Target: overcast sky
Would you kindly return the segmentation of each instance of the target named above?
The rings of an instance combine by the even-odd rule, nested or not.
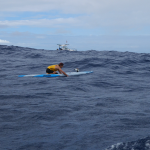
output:
[[[69,44],[69,48],[75,48],[78,50],[113,50],[122,51],[145,52],[150,52],[150,0],[91,0],[93,1],[85,0],[19,0],[0,0],[0,44],[11,45],[35,48],[40,49],[54,50],[58,49],[57,44],[63,44],[67,42]]]

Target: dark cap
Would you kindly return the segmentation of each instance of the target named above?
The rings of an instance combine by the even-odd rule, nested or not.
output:
[[[64,64],[63,63],[59,63],[59,66],[63,66]]]

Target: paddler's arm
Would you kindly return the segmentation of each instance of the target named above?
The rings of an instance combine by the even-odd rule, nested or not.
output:
[[[68,77],[68,76],[59,66],[55,66],[56,70],[57,68],[60,74],[62,73]]]
[[[60,71],[61,72],[68,77],[68,75],[60,68],[59,72]]]

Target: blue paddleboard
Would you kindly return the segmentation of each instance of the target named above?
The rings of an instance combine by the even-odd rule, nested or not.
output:
[[[66,75],[62,74],[33,74],[29,75],[20,75],[17,77],[63,77]],[[82,72],[67,72],[65,73],[69,76],[80,75],[86,74],[93,73],[93,71],[86,71]]]

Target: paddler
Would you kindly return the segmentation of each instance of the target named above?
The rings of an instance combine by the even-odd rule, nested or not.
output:
[[[58,70],[61,75],[62,73],[68,77],[68,75],[60,68],[62,68],[64,64],[62,63],[58,63],[60,64],[52,65],[47,67],[46,72],[48,74],[57,74],[56,70],[57,72]]]

